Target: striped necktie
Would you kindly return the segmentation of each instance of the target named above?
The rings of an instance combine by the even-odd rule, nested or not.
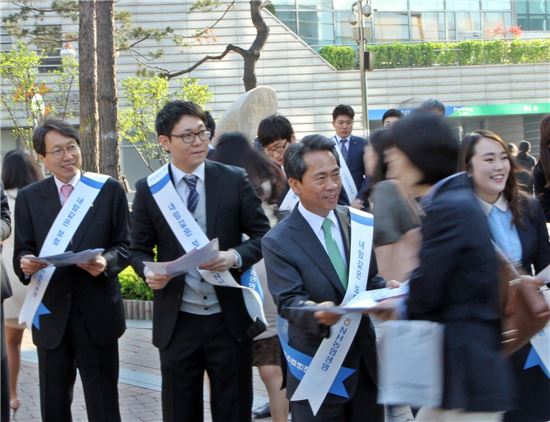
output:
[[[189,189],[189,193],[187,199],[187,207],[191,213],[194,213],[198,205],[199,195],[196,189],[197,184],[198,180],[198,176],[194,175],[184,175],[183,180],[187,185]]]

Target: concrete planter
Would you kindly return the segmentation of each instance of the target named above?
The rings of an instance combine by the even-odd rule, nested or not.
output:
[[[142,320],[152,320],[153,305],[153,301],[137,300],[130,300],[124,299],[125,319]]]

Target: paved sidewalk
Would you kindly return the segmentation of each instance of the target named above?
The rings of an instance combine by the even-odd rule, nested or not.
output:
[[[119,342],[120,358],[119,397],[122,420],[126,422],[147,421],[162,421],[160,396],[161,382],[158,353],[151,341],[151,321],[127,321],[127,330]],[[26,329],[22,346],[22,359],[19,382],[19,397],[21,401],[21,406],[16,415],[16,421],[21,422],[40,421],[40,408],[37,359],[35,347],[32,343],[30,333]],[[72,408],[74,422],[87,421],[82,385],[77,377]],[[254,367],[254,407],[261,405],[267,401],[267,393]],[[400,408],[393,411],[393,415],[385,417],[387,422],[402,422],[413,421],[407,409]],[[208,390],[206,386],[204,392],[205,421],[211,420]],[[269,422],[270,418],[261,420]]]

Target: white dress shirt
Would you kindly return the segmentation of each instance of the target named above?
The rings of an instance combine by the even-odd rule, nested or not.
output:
[[[324,233],[322,227],[323,222],[325,218],[309,211],[300,202],[298,206],[298,210],[307,222],[321,243],[328,256],[327,248],[324,237]],[[333,223],[331,227],[331,234],[337,245],[344,262],[347,263],[347,259],[345,254],[345,250],[339,223],[333,210],[332,209],[327,216]]]
[[[54,175],[54,180],[56,185],[59,198],[61,203],[63,203],[63,194],[61,193],[61,189],[64,185],[68,184],[72,186],[74,190],[74,188],[79,181],[81,177],[81,172],[82,171],[78,170],[74,177],[68,182],[70,183],[65,183],[61,181]]]

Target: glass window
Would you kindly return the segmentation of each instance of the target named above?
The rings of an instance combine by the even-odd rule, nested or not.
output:
[[[457,40],[477,38],[481,36],[481,18],[479,12],[456,12],[456,20]]]
[[[528,11],[527,0],[517,0],[515,4],[516,13],[527,13]]]
[[[299,10],[325,10],[329,11],[333,9],[332,0],[298,0],[297,2]]]
[[[445,35],[444,39],[448,41],[452,41],[457,40],[456,30],[455,15],[455,14],[451,12],[447,12],[445,15],[446,19],[446,23],[442,24],[444,25],[444,29]]]
[[[277,11],[276,16],[293,31],[297,32],[296,16],[296,12],[294,11]]]
[[[374,0],[371,2],[373,9],[381,11],[407,11],[408,9],[407,0],[394,0],[390,1],[386,0]]]
[[[446,6],[447,10],[464,10],[462,11],[471,10],[479,10],[480,6],[480,1],[478,0],[447,0],[446,2]]]
[[[498,27],[503,28],[509,26],[509,22],[506,18],[507,13],[501,12],[485,12],[484,15],[484,32],[490,33]]]
[[[334,35],[333,14],[329,12],[311,12],[299,11],[299,35],[309,44],[313,46],[330,44],[334,44],[335,34]]]
[[[282,11],[295,10],[297,6],[295,0],[276,0],[272,1],[272,3],[277,14],[278,14],[279,11]]]
[[[444,21],[444,14],[435,12],[411,12],[411,21],[412,39],[416,41],[434,41],[445,40]]]
[[[353,4],[355,0],[334,0],[333,2],[333,6],[334,10],[341,11],[339,10],[351,11],[352,4]]]
[[[543,0],[529,0],[528,3],[529,14],[535,14],[546,13],[547,9],[546,6],[546,2]]]
[[[351,44],[356,44],[353,40],[352,30],[352,26],[349,21],[349,17],[351,12],[345,11],[335,11],[335,26],[336,43],[340,45]]]
[[[410,0],[409,5],[411,11],[429,11],[444,10],[444,4],[443,0]]]
[[[509,0],[482,0],[481,2],[481,6],[483,10],[511,10],[511,1]]]
[[[44,46],[46,56],[40,60],[40,66],[38,67],[39,73],[48,73],[61,68],[62,60],[60,54],[63,46],[62,33],[62,29],[61,25],[39,25],[39,29],[42,29],[49,38],[53,38],[57,41],[50,42]]]
[[[389,12],[380,12],[375,15],[375,25],[374,23],[375,40],[378,42],[402,40],[409,40],[410,38],[408,22],[408,13],[406,12],[395,13]]]

